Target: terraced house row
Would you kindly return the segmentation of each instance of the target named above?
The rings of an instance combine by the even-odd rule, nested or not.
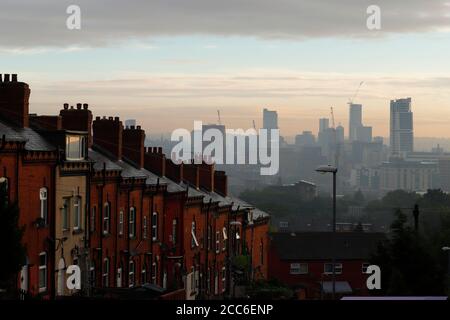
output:
[[[175,164],[164,155],[160,147],[145,147],[145,131],[139,126],[125,128],[118,117],[94,117],[87,104],[64,105],[58,115],[38,115],[29,113],[30,90],[28,84],[17,81],[17,75],[0,75],[0,175],[2,183],[7,183],[9,201],[18,202],[20,213],[19,222],[25,229],[23,240],[27,250],[27,260],[18,277],[18,285],[24,293],[50,298],[69,295],[112,296],[138,292],[138,287],[171,299],[219,298],[232,295],[243,277],[250,280],[267,278],[268,215],[235,197],[227,194],[227,175],[208,164]],[[79,265],[82,272],[82,290],[69,290],[66,285],[67,266]]]

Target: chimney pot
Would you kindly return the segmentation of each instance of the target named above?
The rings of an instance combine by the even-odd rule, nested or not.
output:
[[[101,119],[100,116],[96,116],[96,121],[100,120]]]
[[[84,104],[83,105],[83,109],[87,110],[88,108],[88,104],[86,103]]]
[[[119,121],[120,118],[118,117],[114,117],[115,122],[116,121]],[[111,118],[112,118],[112,117],[111,116]]]
[[[107,119],[106,116],[102,116],[104,117],[101,119],[106,120]]]
[[[68,103],[64,103],[63,107],[65,111],[66,110],[69,108],[69,104]]]
[[[112,117],[108,117],[108,120],[113,120],[113,117],[111,116]]]
[[[70,109],[73,110],[74,108],[74,106],[70,106]]]
[[[77,103],[76,107],[77,105],[77,110],[80,110],[82,106],[82,104],[81,103]]]
[[[12,74],[12,82],[17,82],[17,74]]]
[[[136,128],[139,130],[141,130],[141,126],[139,124]]]
[[[4,82],[10,82],[10,75],[9,74],[5,74],[4,77]]]
[[[134,130],[135,128],[134,124],[133,126],[132,124],[130,127],[131,130]]]

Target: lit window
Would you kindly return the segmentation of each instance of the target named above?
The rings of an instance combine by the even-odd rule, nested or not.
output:
[[[224,251],[226,250],[228,235],[227,236],[227,231],[226,227],[223,227],[222,234],[223,232],[223,246],[222,250]]]
[[[301,274],[308,274],[308,264],[306,263],[291,263],[290,266],[290,274],[296,275]]]
[[[83,160],[85,157],[85,137],[82,136],[68,135],[66,137],[66,159],[69,160]]]
[[[124,223],[124,215],[123,210],[120,210],[119,215],[119,235],[123,235]]]
[[[152,217],[152,237],[153,241],[157,240],[158,234],[158,216],[157,212],[153,212]]]
[[[77,230],[81,228],[81,198],[79,197],[75,197],[74,200],[73,204],[74,212],[74,230]]]
[[[40,189],[40,217],[45,225],[47,224],[48,208],[48,193],[47,188],[44,187]]]
[[[47,289],[47,254],[46,252],[42,252],[39,256],[39,292],[45,292]]]
[[[196,234],[196,225],[195,221],[192,221],[191,226],[191,246],[192,248],[197,247],[199,246],[198,239],[197,241]]]
[[[107,201],[104,205],[104,209],[103,226],[103,233],[105,234],[109,234],[110,232],[110,206],[108,202]]]
[[[129,287],[134,287],[135,283],[135,264],[133,260],[130,260],[129,263]]]
[[[109,287],[109,271],[110,267],[109,260],[108,258],[105,258],[103,263],[103,267],[102,282],[103,287]]]
[[[132,207],[130,208],[129,217],[129,236],[130,238],[134,238],[136,233],[136,212],[134,207]]]
[[[63,201],[63,205],[61,209],[62,227],[63,231],[65,231],[69,230],[70,227],[69,222],[69,206],[70,202],[68,198],[64,198]]]
[[[147,239],[147,218],[145,215],[143,218],[143,233],[142,235],[143,239]]]

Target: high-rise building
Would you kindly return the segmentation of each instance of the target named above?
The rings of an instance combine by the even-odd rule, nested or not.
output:
[[[356,141],[365,142],[370,143],[368,142],[372,142],[372,127],[370,126],[361,126],[356,128]]]
[[[276,111],[269,110],[265,108],[263,110],[263,128],[266,129],[278,129],[278,116]]]
[[[336,128],[336,142],[339,143],[344,143],[345,138],[344,137],[344,127],[342,125],[338,125]]]
[[[414,140],[413,135],[413,114],[411,110],[411,98],[391,100],[390,105],[390,145],[391,155],[399,157],[405,156],[408,153],[413,151]]]
[[[312,133],[311,131],[303,131],[303,133],[295,136],[295,144],[298,146],[313,146],[315,143],[315,137]]]
[[[362,126],[362,105],[360,104],[356,104],[350,103],[349,108],[349,140],[352,141],[356,141],[357,139],[357,129]]]
[[[329,119],[327,118],[323,118],[319,119],[319,133],[322,132],[326,131],[329,127]]]

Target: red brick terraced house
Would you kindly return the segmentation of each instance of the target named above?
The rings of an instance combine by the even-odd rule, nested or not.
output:
[[[165,299],[218,299],[235,294],[237,268],[234,263],[238,257],[246,257],[244,266],[248,279],[268,279],[268,237],[269,215],[227,193],[227,177],[224,171],[215,171],[214,165],[189,163],[175,164],[164,155],[160,147],[145,147],[145,131],[139,126],[125,128],[118,117],[94,117],[87,104],[77,104],[75,108],[65,103],[58,116],[45,116],[29,115],[28,102],[30,91],[27,84],[17,81],[17,75],[5,75],[0,84],[0,163],[1,175],[8,184],[10,201],[18,201],[20,210],[20,224],[26,227],[24,242],[27,247],[27,263],[19,276],[18,285],[24,291],[32,295],[40,294],[47,298],[76,294],[115,297],[129,296],[137,288],[143,288]],[[68,291],[63,288],[66,279],[65,270],[69,264],[78,264],[82,272],[82,291]],[[62,187],[54,187],[58,180]],[[26,193],[27,198],[19,196]]]

